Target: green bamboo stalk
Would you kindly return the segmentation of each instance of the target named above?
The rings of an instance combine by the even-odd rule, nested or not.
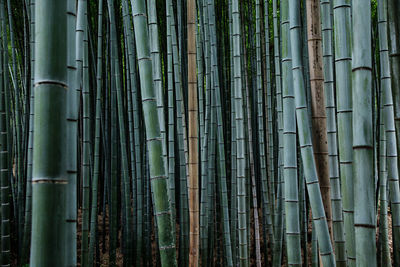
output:
[[[235,112],[237,155],[237,190],[238,212],[239,257],[239,266],[249,266],[248,251],[246,212],[245,213],[246,193],[245,187],[246,179],[246,160],[244,157],[245,144],[243,104],[242,82],[241,73],[241,54],[240,50],[241,44],[240,21],[239,4],[237,0],[232,0],[232,13],[233,25],[232,37],[233,46],[234,74],[234,80]]]
[[[371,89],[372,81],[371,73],[372,68],[371,37],[371,12],[370,1],[364,1],[354,0],[352,8],[353,35],[352,86],[354,90],[352,101],[353,101],[353,134],[354,172],[354,188],[358,188],[354,192],[354,223],[357,261],[355,266],[376,266],[375,215],[375,195],[373,169],[373,138],[372,115],[372,87]]]
[[[283,160],[284,164],[283,176],[285,181],[285,204],[286,238],[287,258],[289,266],[301,266],[300,226],[298,189],[297,166],[296,118],[295,109],[293,83],[291,49],[290,44],[288,0],[283,0],[280,7],[281,25],[282,77],[283,119],[283,136],[284,156]]]
[[[175,202],[176,204],[175,195],[175,168],[176,170],[175,161],[175,114],[174,110],[175,104],[174,92],[173,71],[172,47],[171,24],[171,11],[170,7],[172,3],[171,0],[167,0],[166,3],[167,44],[167,71],[168,93],[168,172],[169,182],[170,196],[171,204],[173,212],[173,221],[175,222],[176,213]]]
[[[204,40],[204,30],[202,26],[203,25],[202,8],[201,0],[197,0],[197,5],[196,28],[196,45],[197,77],[197,92],[199,101],[198,105],[199,111],[199,134],[198,139],[200,150],[200,164],[199,168],[200,182],[200,189],[201,193],[203,189],[203,173],[207,173],[204,163],[206,157],[205,153],[206,149],[203,145],[203,140],[205,137],[205,125],[204,88],[204,66],[203,68],[204,60],[203,56],[204,52],[203,50]],[[201,231],[205,228],[202,228],[201,220],[202,216],[201,210],[202,206],[205,207],[202,203],[202,194],[200,194],[198,199],[200,203],[199,210],[199,249],[200,258],[199,261],[203,260],[202,259],[202,251],[201,240],[202,236]]]
[[[399,174],[397,161],[398,155],[398,141],[396,138],[396,122],[395,118],[394,105],[395,98],[393,96],[393,82],[390,84],[391,78],[397,77],[390,72],[389,57],[389,53],[387,29],[388,14],[387,1],[380,0],[378,3],[379,37],[380,64],[381,72],[381,86],[384,109],[384,121],[386,134],[387,156],[386,160],[387,166],[387,177],[389,186],[390,206],[392,214],[392,233],[394,246],[393,247],[393,251],[394,265],[400,258],[400,244],[400,203],[399,180]]]
[[[34,107],[34,86],[33,88],[34,80],[34,34],[35,8],[35,0],[31,0],[29,5],[30,13],[31,13],[30,20],[30,58],[31,77],[30,100],[29,122],[28,143],[27,162],[26,173],[27,177],[26,180],[25,213],[24,234],[22,244],[22,249],[21,254],[22,259],[21,261],[23,264],[29,262],[29,250],[31,233],[32,217],[32,169],[33,161],[32,163],[33,149],[33,123],[34,113],[33,115]],[[75,34],[75,30],[73,26],[71,29],[72,33]]]
[[[207,262],[213,261],[214,257],[214,253],[216,249],[215,244],[215,238],[216,240],[215,231],[216,227],[215,223],[216,211],[215,195],[216,193],[215,189],[216,171],[216,164],[212,164],[217,161],[216,149],[217,121],[216,115],[215,90],[213,84],[213,75],[211,75],[210,84],[210,107],[211,111],[210,128],[210,137],[208,141],[209,151],[208,149],[209,156],[208,154],[209,160],[208,169],[209,169],[207,181],[207,213],[206,218],[208,235],[207,240],[208,245],[208,249],[207,256],[208,254]]]
[[[274,43],[274,55],[275,77],[276,110],[277,114],[278,142],[278,158],[277,156],[278,169],[275,171],[278,176],[274,175],[275,179],[277,183],[284,183],[283,172],[284,163],[283,158],[284,158],[283,151],[283,121],[282,98],[281,72],[280,61],[280,42],[279,35],[280,37],[279,29],[278,6],[276,0],[272,0],[273,10],[273,21]],[[273,261],[276,266],[281,266],[281,261],[283,233],[283,226],[282,222],[283,218],[283,209],[276,207],[275,214],[275,224],[274,229],[276,232],[274,244],[274,250]],[[284,203],[278,203],[283,200],[285,196],[284,192],[284,188],[281,184],[281,194],[279,198],[277,195],[277,205],[283,207]],[[272,184],[274,185],[274,181]]]
[[[72,256],[67,258],[67,266],[75,266],[77,262],[77,188],[78,156],[78,115],[81,83],[82,79],[83,47],[83,42],[84,14],[85,14],[83,1],[79,1],[77,6],[72,3],[68,4],[68,22],[71,26],[67,28],[72,32],[68,33],[68,40],[70,44],[68,47],[69,51],[68,70],[68,80],[71,90],[68,90],[67,122],[68,130],[67,136],[69,145],[67,147],[69,157],[68,158],[67,175],[68,173],[67,199],[68,203],[66,220],[67,224],[67,253]]]
[[[90,220],[90,238],[89,247],[88,262],[88,266],[93,266],[94,257],[95,251],[95,246],[97,238],[97,220],[98,186],[98,182],[100,170],[100,147],[101,107],[102,77],[102,54],[103,48],[102,44],[103,40],[102,34],[103,14],[103,0],[100,0],[98,10],[98,21],[97,44],[97,54],[96,89],[95,126],[94,158],[93,168],[92,195],[91,215]]]
[[[305,96],[303,72],[302,72],[300,36],[300,2],[297,0],[289,0],[290,35],[290,39],[292,55],[293,80],[296,108],[297,123],[302,159],[310,203],[312,211],[313,220],[320,248],[320,252],[324,266],[335,266],[334,255],[330,239],[328,227],[323,206],[314,157],[313,156],[313,148],[311,140],[311,134],[309,124],[308,110]]]
[[[138,1],[132,1],[132,11],[134,18],[135,34],[141,82],[141,87],[143,111],[145,122],[147,138],[147,145],[149,149],[149,157],[151,184],[154,192],[155,202],[154,210],[155,208],[158,229],[159,247],[162,265],[167,266],[176,266],[175,248],[171,215],[171,205],[168,199],[168,179],[166,175],[165,165],[163,162],[165,159],[162,154],[162,143],[160,139],[161,136],[154,89],[152,82],[152,68],[150,60],[150,51],[148,43],[148,27],[145,15],[145,5],[144,0]]]
[[[90,130],[90,112],[89,87],[88,52],[88,31],[87,20],[88,20],[87,13],[87,0],[82,0],[84,13],[83,17],[84,23],[83,29],[84,33],[83,42],[83,64],[81,92],[82,91],[81,97],[82,99],[82,132],[82,149],[81,168],[82,190],[82,233],[81,252],[82,250],[81,259],[81,266],[84,267],[88,266],[89,225],[89,207],[90,183],[91,179],[90,172]]]
[[[399,37],[400,20],[398,16],[400,10],[400,6],[398,1],[388,0],[387,10],[388,14],[388,28],[389,56],[390,60],[391,80],[391,84],[393,99],[393,104],[396,134],[396,139],[400,141],[400,107],[399,103],[400,99],[400,85],[399,81],[400,77],[399,75],[400,61],[399,50],[400,52]],[[399,251],[400,249],[400,240],[395,238],[393,246],[394,251]],[[394,265],[400,265],[400,256],[398,252],[393,254],[394,258]],[[397,142],[397,151],[400,151],[400,142]],[[397,165],[400,166],[400,162],[397,158]]]
[[[65,250],[66,226],[65,218],[66,214],[66,197],[68,181],[66,175],[66,145],[65,141],[66,131],[66,123],[67,73],[67,18],[66,14],[67,8],[67,1],[61,1],[37,0],[35,7],[35,59],[35,101],[34,142],[32,190],[33,195],[32,204],[32,244],[30,264],[34,266],[65,266],[68,255]]]
[[[233,28],[232,5],[232,0],[229,0],[229,33],[230,55],[230,90],[231,110],[230,108],[231,116],[231,159],[231,183],[230,214],[231,224],[230,222],[231,230],[230,229],[231,235],[232,259],[235,267],[237,265],[238,255],[238,242],[237,227],[238,217],[237,210],[238,205],[237,198],[237,154],[236,131],[236,125],[235,120],[236,116],[235,109],[234,81],[234,71],[233,66],[234,62],[233,55]]]
[[[211,110],[209,93],[210,89],[208,87],[208,79],[206,78],[205,94],[206,102],[205,125],[205,129],[204,136],[202,141],[203,153],[201,155],[202,167],[201,165],[202,170],[208,170],[201,173],[201,188],[200,211],[200,251],[202,266],[207,264],[208,250],[208,225],[207,221],[208,217],[208,190],[209,178],[208,180],[209,172],[208,165],[209,161],[209,157],[211,149],[208,144],[209,144],[210,135],[211,129]]]
[[[334,243],[336,260],[337,266],[346,266],[345,235],[344,232],[344,226],[342,210],[343,210],[341,197],[340,182],[338,160],[337,135],[336,116],[336,108],[335,101],[333,63],[332,27],[331,4],[330,0],[321,0],[321,19],[323,64],[324,78],[324,94],[326,102],[327,126],[327,136],[329,160],[329,173],[331,190],[332,222],[333,226],[332,231]]]
[[[319,267],[320,265],[320,263],[318,253],[318,244],[317,235],[315,229],[315,225],[313,222],[312,229],[312,234],[311,257],[311,266],[314,267]]]
[[[1,265],[6,266],[10,266],[11,260],[10,245],[10,225],[9,221],[10,217],[9,212],[9,195],[10,191],[8,179],[10,170],[9,161],[8,141],[7,137],[8,133],[7,131],[6,106],[6,101],[8,101],[6,92],[7,88],[3,79],[4,75],[3,60],[3,52],[0,58],[0,163],[1,205]],[[2,0],[0,4],[1,19],[4,24],[4,3]],[[3,40],[6,38],[4,28],[3,26],[2,35]],[[2,52],[6,49],[2,44],[1,48]]]
[[[160,122],[160,129],[162,138],[163,146],[163,154],[167,159],[166,131],[164,115],[164,100],[161,67],[161,60],[160,53],[159,40],[157,20],[157,9],[156,5],[154,1],[147,0],[148,18],[149,28],[150,48],[153,70],[153,81],[155,89],[157,100],[157,109],[159,114]],[[166,165],[166,169],[168,169],[168,165]]]
[[[356,262],[354,227],[354,204],[353,181],[353,153],[352,146],[353,142],[352,131],[352,106],[351,61],[351,2],[348,0],[333,0],[334,26],[334,36],[336,92],[337,106],[338,141],[341,187],[345,236],[345,247],[347,255],[347,266],[354,267]]]
[[[5,92],[5,99],[8,99],[5,102],[6,119],[7,141],[7,145],[9,154],[8,159],[8,166],[13,166],[13,144],[16,142],[13,142],[13,135],[16,131],[12,131],[13,124],[11,120],[12,116],[12,100],[12,92],[9,86],[9,72],[5,70],[9,69],[9,51],[5,48],[8,47],[8,40],[6,37],[2,38],[3,44],[3,59],[4,81],[4,85],[6,89]],[[7,28],[5,5],[4,0],[0,1],[1,11],[0,9],[1,14],[2,28],[3,36],[6,36]],[[11,182],[11,186],[14,180],[15,179],[11,179],[13,174],[9,171],[9,179]],[[13,193],[12,187],[9,193]]]
[[[378,263],[381,266],[391,266],[390,250],[389,246],[388,225],[388,219],[387,214],[388,210],[387,189],[387,160],[386,162],[387,152],[386,145],[387,143],[385,131],[384,120],[384,109],[383,100],[382,93],[381,91],[380,116],[380,125],[379,160],[379,203],[380,207],[379,218],[379,241],[380,246],[378,249],[380,257]],[[378,12],[378,16],[382,16],[382,9],[378,7],[380,9]],[[378,3],[381,4],[382,2]]]

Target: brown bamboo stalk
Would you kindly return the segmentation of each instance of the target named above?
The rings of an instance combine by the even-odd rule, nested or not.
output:
[[[308,43],[309,63],[312,104],[312,131],[313,137],[314,155],[320,186],[322,197],[330,234],[332,241],[332,214],[330,192],[330,186],[328,158],[328,150],[326,124],[325,99],[323,86],[324,81],[323,68],[322,45],[322,40],[320,18],[320,0],[306,0],[307,18],[307,31]]]
[[[187,36],[188,44],[187,48],[188,58],[188,89],[189,137],[189,174],[188,178],[189,204],[189,255],[189,266],[196,267],[198,266],[199,256],[199,196],[198,175],[199,171],[198,156],[198,114],[197,91],[196,58],[196,4],[195,0],[187,0]]]

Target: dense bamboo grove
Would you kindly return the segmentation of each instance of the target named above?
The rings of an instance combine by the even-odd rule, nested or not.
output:
[[[400,4],[395,0],[113,0],[0,0],[0,266],[312,266],[400,266],[400,189],[399,184],[400,112]]]

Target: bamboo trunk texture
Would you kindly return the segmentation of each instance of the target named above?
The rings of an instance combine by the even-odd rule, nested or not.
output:
[[[295,111],[295,99],[293,86],[292,63],[292,58],[290,43],[289,15],[288,4],[288,0],[283,0],[281,3],[281,11],[282,63],[282,78],[283,117],[284,121],[283,125],[284,167],[283,174],[285,181],[285,208],[286,236],[287,234],[286,244],[288,263],[289,266],[302,266],[300,239],[300,227],[299,204],[298,187],[297,164],[296,116]]]
[[[372,76],[371,29],[371,20],[370,16],[371,12],[370,1],[364,1],[354,0],[352,8],[353,35],[352,86],[354,91],[352,99],[353,105],[353,131],[354,179],[354,220],[356,251],[356,266],[376,266],[376,252],[375,229],[376,225],[375,216],[375,194],[373,170],[373,140],[372,117]]]
[[[68,256],[65,249],[66,233],[66,197],[68,182],[66,168],[66,116],[66,104],[68,84],[67,76],[67,1],[58,1],[40,0],[35,3],[35,15],[36,19],[35,30],[35,58],[39,59],[35,63],[35,123],[33,159],[32,196],[32,233],[30,266],[65,266]],[[8,213],[4,210],[4,203],[2,203],[2,218]],[[2,237],[4,233],[2,228]]]

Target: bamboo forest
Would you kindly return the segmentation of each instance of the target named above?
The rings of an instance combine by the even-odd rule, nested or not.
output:
[[[151,266],[158,267],[247,267],[252,266],[373,267],[400,266],[400,76],[400,0],[0,0],[0,266],[37,267]]]

